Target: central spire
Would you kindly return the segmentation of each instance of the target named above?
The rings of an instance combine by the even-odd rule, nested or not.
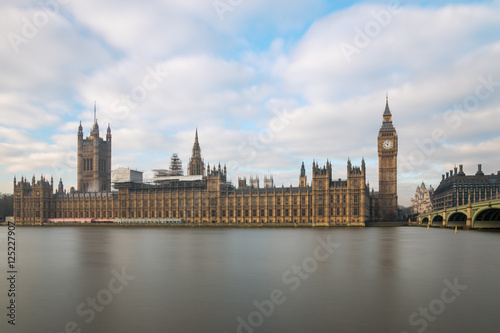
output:
[[[99,127],[97,122],[96,113],[96,101],[94,101],[94,123],[93,127],[91,131],[91,136],[98,138],[99,136]]]
[[[196,127],[195,137],[195,141],[194,146],[198,148],[199,149],[198,134],[197,129]]]
[[[380,130],[383,131],[393,131],[394,129],[392,122],[392,115],[389,107],[388,100],[388,95],[386,92],[386,104],[385,109],[383,115],[383,119],[382,126]]]
[[[197,128],[196,129],[195,136],[195,140],[192,151],[192,156],[189,162],[188,170],[188,174],[191,175],[203,175],[204,173],[204,164],[203,160],[201,156],[201,149],[199,144]]]
[[[386,93],[386,103],[385,110],[383,115],[386,116],[392,116],[392,115],[389,108],[388,101],[388,93]]]

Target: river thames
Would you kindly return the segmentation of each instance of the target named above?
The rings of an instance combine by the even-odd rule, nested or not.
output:
[[[288,332],[292,333],[327,332],[500,332],[500,316],[498,312],[500,296],[500,233],[443,229],[408,227],[350,229],[346,228],[318,229],[135,228],[83,227],[17,227],[16,326],[8,325],[7,227],[0,227],[2,281],[0,285],[2,314],[1,332],[174,332],[178,333],[203,332]]]

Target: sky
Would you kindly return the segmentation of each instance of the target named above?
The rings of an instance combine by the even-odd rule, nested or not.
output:
[[[301,162],[305,163],[309,181],[313,160],[322,165],[329,159],[333,165],[333,179],[346,178],[348,158],[357,166],[365,158],[369,187],[378,191],[377,135],[381,124],[387,95],[399,141],[398,166],[398,203],[408,206],[420,182],[438,187],[442,174],[463,163],[466,174],[474,174],[479,163],[487,174],[500,171],[500,1],[418,1],[230,0],[171,0],[157,1],[113,0],[54,0],[28,1],[0,1],[0,192],[13,193],[13,176],[62,178],[66,188],[76,185],[77,126],[82,122],[85,136],[89,135],[93,121],[93,107],[96,100],[98,121],[103,137],[109,122],[112,132],[112,168],[127,167],[143,171],[168,168],[173,153],[178,153],[186,173],[197,128],[204,163],[227,165],[228,175],[233,184],[241,177],[272,175],[277,186],[298,185]]]

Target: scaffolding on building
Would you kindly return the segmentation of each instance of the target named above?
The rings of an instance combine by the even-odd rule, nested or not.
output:
[[[170,167],[168,172],[169,174],[169,176],[183,176],[182,162],[178,156],[178,154],[176,153],[174,153],[171,158],[171,162]]]

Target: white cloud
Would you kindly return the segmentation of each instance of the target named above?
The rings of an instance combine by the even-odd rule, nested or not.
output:
[[[301,161],[305,161],[308,173],[313,159],[334,161],[334,178],[345,177],[345,167],[348,156],[357,165],[364,156],[368,167],[368,179],[372,187],[378,188],[376,140],[387,90],[399,139],[400,164],[430,138],[434,129],[442,129],[446,135],[413,171],[400,169],[399,201],[406,205],[420,181],[437,185],[441,172],[457,162],[473,167],[477,163],[493,168],[500,162],[493,151],[500,137],[492,120],[499,117],[500,94],[495,90],[488,99],[484,100],[458,126],[443,115],[475,92],[479,77],[500,81],[500,70],[497,64],[500,54],[499,3],[424,7],[404,6],[369,44],[347,62],[340,48],[341,43],[353,43],[358,28],[362,30],[374,19],[372,13],[387,9],[385,5],[358,4],[329,14],[324,11],[326,4],[320,1],[245,1],[220,20],[210,1],[154,1],[145,6],[137,1],[69,2],[16,54],[6,38],[0,40],[0,69],[2,73],[0,101],[0,146],[4,169],[1,175],[6,185],[13,172],[60,173],[59,164],[68,165],[69,154],[74,154],[78,121],[89,131],[93,120],[93,101],[97,99],[97,117],[103,134],[109,121],[113,136],[113,166],[124,165],[144,170],[167,167],[172,153],[178,152],[186,169],[194,137],[194,129],[198,126],[204,162],[228,164],[231,178],[272,172],[278,185],[296,183]],[[23,17],[31,18],[40,9],[34,2],[23,6],[3,5],[0,15],[1,32],[21,32]],[[159,66],[168,73],[133,106],[117,107],[117,101],[144,87],[145,77]],[[292,115],[284,126],[277,126],[275,110]],[[66,167],[65,184],[74,184],[76,171]]]

